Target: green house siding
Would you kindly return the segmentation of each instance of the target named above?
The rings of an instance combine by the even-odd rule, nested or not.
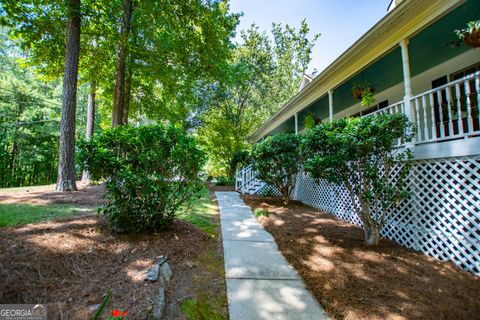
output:
[[[359,102],[352,97],[352,88],[355,83],[367,81],[373,85],[377,93],[387,89],[403,81],[402,59],[401,54],[401,49],[398,47],[382,57],[374,63],[352,77],[334,90],[333,94],[334,108],[334,113],[338,113]]]
[[[295,133],[295,119],[293,116],[286,121],[284,122],[269,133],[268,136],[269,136],[281,133]]]
[[[305,127],[304,122],[307,115],[311,113],[315,114],[318,117],[323,120],[329,116],[329,106],[328,95],[324,95],[324,96],[317,100],[309,106],[301,111],[298,115],[298,127],[299,131],[302,131]]]

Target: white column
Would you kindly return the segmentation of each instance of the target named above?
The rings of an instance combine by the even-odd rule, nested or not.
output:
[[[413,123],[415,123],[413,117],[414,113],[413,107],[411,103],[412,92],[410,70],[409,51],[408,46],[409,40],[404,38],[399,44],[401,49],[402,59],[403,72],[404,88],[404,110],[405,114],[409,120]],[[406,147],[409,148],[413,147],[413,143],[411,142],[406,144]]]
[[[298,113],[295,113],[294,118],[295,116],[295,134],[299,135],[298,134]]]
[[[333,120],[333,90],[329,90],[328,92],[329,104],[329,121],[332,122]]]

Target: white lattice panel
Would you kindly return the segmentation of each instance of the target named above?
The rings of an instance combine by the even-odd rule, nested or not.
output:
[[[278,197],[282,195],[280,191],[275,187],[274,187],[267,184],[265,186],[260,189],[257,193],[258,195],[265,196],[274,196]]]
[[[469,157],[414,161],[409,181],[411,197],[398,205],[391,216],[393,217],[382,231],[382,235],[412,249],[418,250],[441,260],[450,260],[465,269],[480,275],[480,156]],[[306,204],[322,210],[348,222],[361,226],[361,221],[352,210],[351,200],[345,188],[323,181],[316,183],[308,174],[302,173],[297,176],[297,184],[292,197]]]

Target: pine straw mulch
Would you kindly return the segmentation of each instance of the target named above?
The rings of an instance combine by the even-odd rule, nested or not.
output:
[[[155,235],[124,235],[111,233],[101,218],[94,216],[89,217],[62,219],[32,224],[21,227],[0,229],[0,302],[5,303],[41,303],[47,305],[49,319],[91,319],[93,305],[101,303],[103,297],[111,288],[113,292],[107,311],[114,309],[127,310],[129,319],[142,319],[147,318],[158,289],[158,283],[148,283],[144,281],[144,271],[150,267],[158,256],[163,255],[167,256],[173,271],[173,277],[166,290],[165,319],[184,319],[180,307],[181,302],[187,298],[197,299],[199,294],[208,298],[226,294],[226,288],[223,267],[223,253],[220,237],[211,237],[190,223],[176,221],[170,229]],[[228,311],[225,298],[224,305],[220,306],[224,319]],[[218,215],[215,219],[218,224]]]
[[[260,216],[259,221],[274,237],[282,253],[300,274],[309,289],[324,307],[330,316],[337,319],[478,319],[480,315],[480,278],[461,270],[452,263],[438,261],[421,253],[410,250],[383,238],[377,248],[367,248],[363,246],[363,233],[362,229],[295,201],[285,207],[279,198],[261,198],[257,196],[242,196],[246,203],[253,208],[262,208],[271,213],[268,217]]]
[[[77,206],[85,206],[87,207],[96,206],[101,203],[104,192],[104,184],[96,185],[92,185],[78,181],[76,182],[78,191],[60,192],[55,191],[55,185],[36,186],[21,188],[5,189],[0,192],[0,204],[11,204],[15,203],[22,204],[73,204]]]

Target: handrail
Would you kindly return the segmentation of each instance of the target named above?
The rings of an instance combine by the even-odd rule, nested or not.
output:
[[[254,165],[250,164],[236,172],[235,190],[244,193],[248,188],[260,180],[257,179],[257,173],[254,169],[253,171],[253,166]]]
[[[476,72],[468,75],[456,80],[449,82],[448,83],[438,87],[428,90],[410,98],[410,100],[418,99],[419,98],[425,95],[426,95],[440,91],[457,84],[460,83],[470,80],[475,79],[475,78],[480,76],[480,70]]]

